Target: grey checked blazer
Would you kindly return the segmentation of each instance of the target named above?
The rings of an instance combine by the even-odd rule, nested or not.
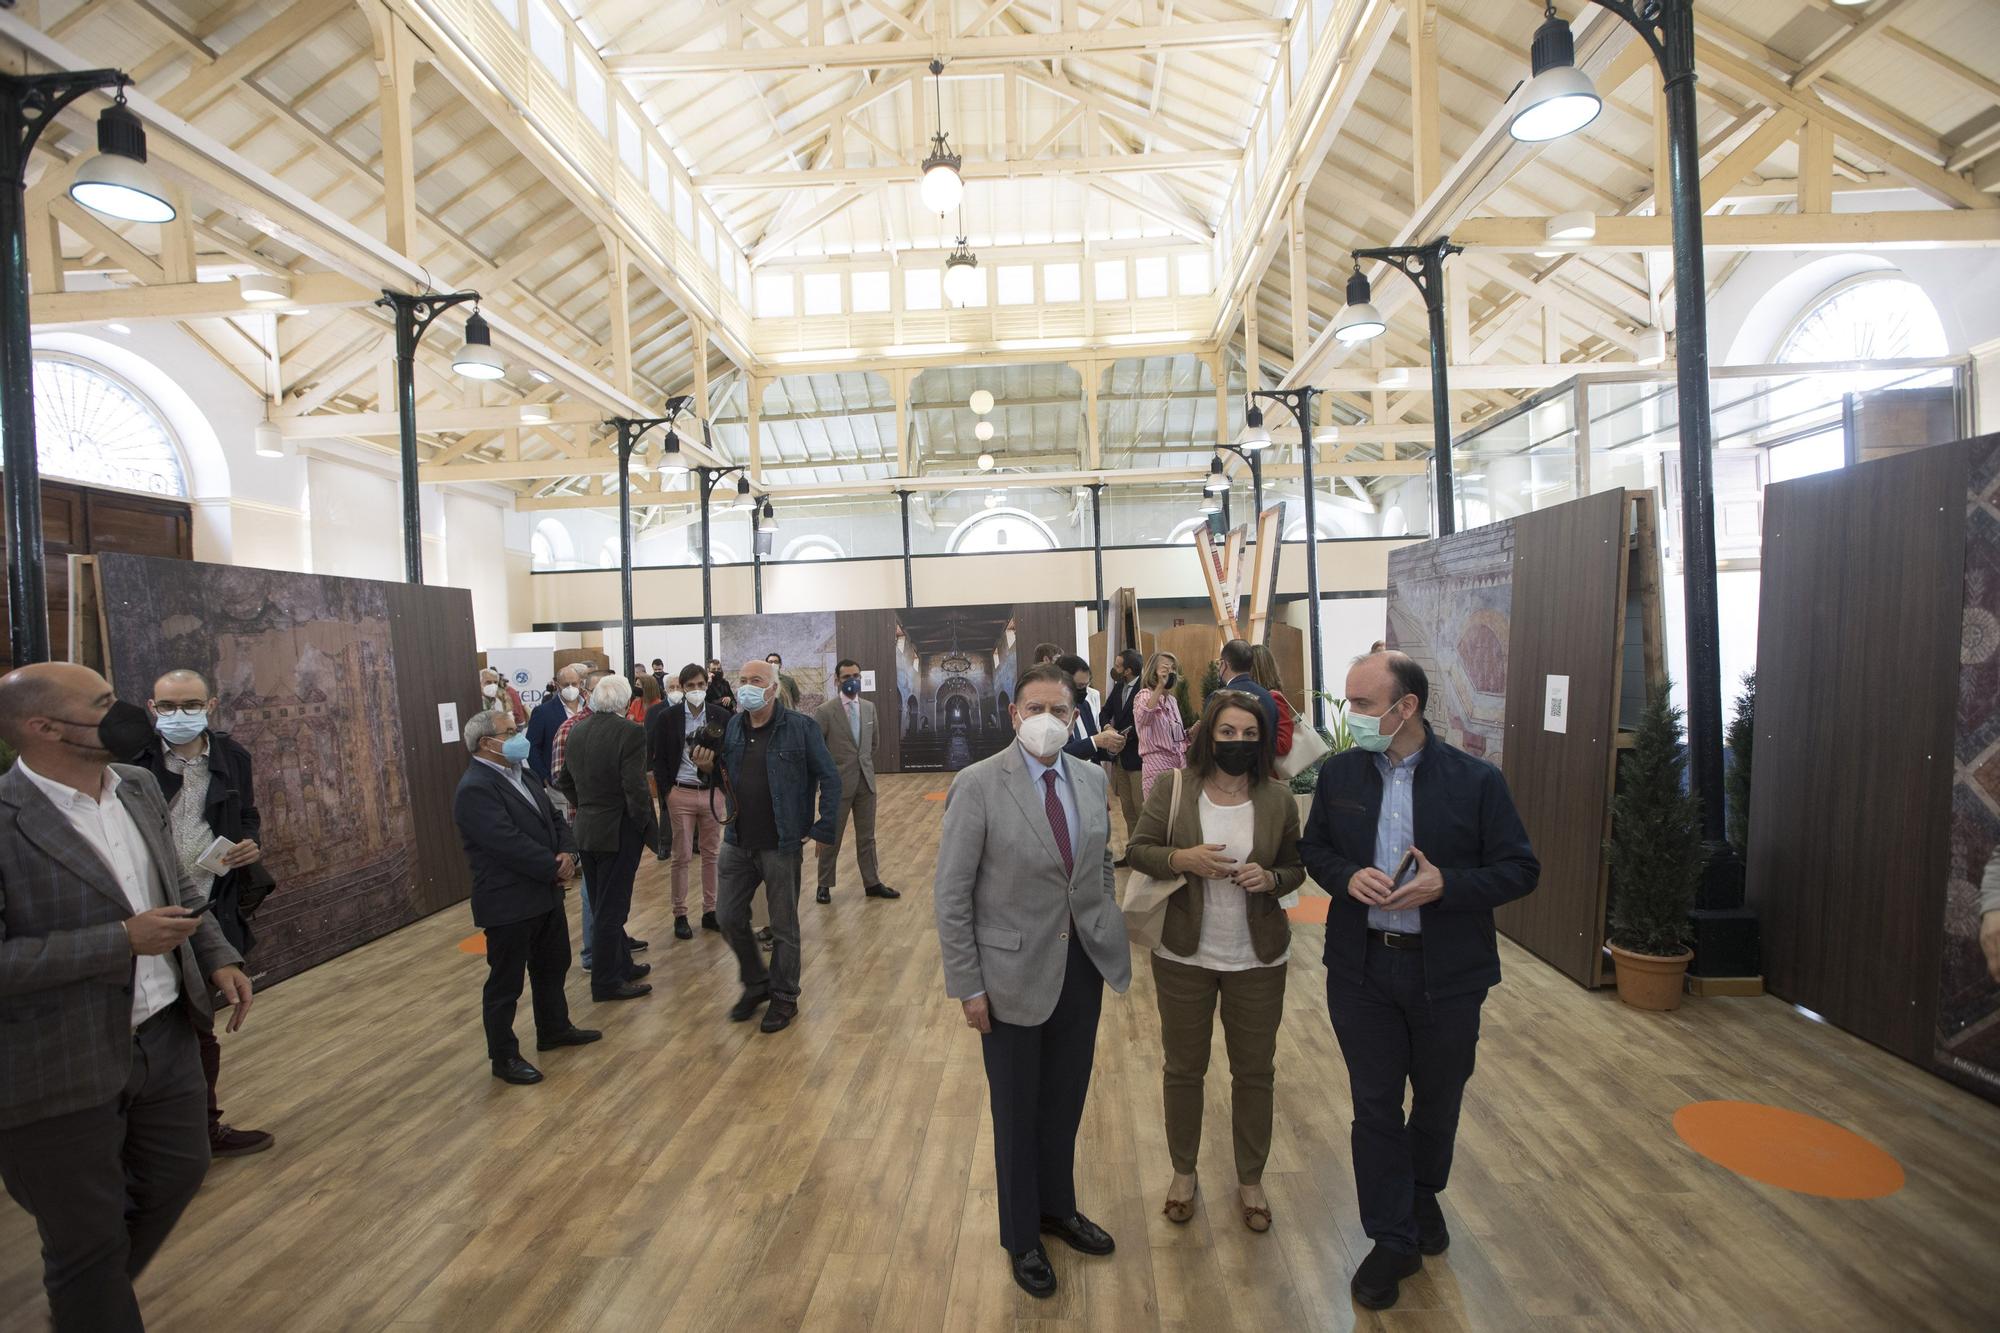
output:
[[[111,1101],[127,1084],[132,1056],[131,1009],[136,962],[121,922],[133,913],[114,875],[69,821],[17,766],[0,777],[0,1128],[11,1127]],[[112,765],[122,782],[117,791],[141,835],[162,904],[195,905],[199,900],[173,846],[168,807],[152,774],[142,768]],[[210,914],[174,954],[183,1004],[198,1025],[210,1019],[209,977],[219,968],[242,962]]]
[[[837,697],[824,702],[814,714],[840,776],[842,793],[851,801],[853,794],[876,790],[875,753],[877,741],[876,706],[868,699],[857,700],[860,713],[860,735],[858,744],[852,732],[843,701]]]
[[[992,1018],[1016,1025],[1038,1025],[1047,1021],[1059,998],[1067,963],[1067,933],[1073,918],[1088,956],[1114,991],[1125,992],[1131,981],[1130,949],[1124,920],[1116,898],[1109,834],[1106,778],[1096,766],[1067,755],[1060,757],[1073,789],[1081,829],[1072,830],[1074,872],[1065,877],[1041,790],[1036,785],[1017,742],[959,772],[950,789],[941,833],[934,890],[934,904],[948,995],[961,1000],[984,991]]]

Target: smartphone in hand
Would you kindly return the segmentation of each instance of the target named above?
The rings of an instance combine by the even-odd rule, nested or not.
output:
[[[214,899],[211,897],[198,904],[187,907],[187,915],[189,919],[198,918],[207,913],[214,907]]]
[[[1416,866],[1416,850],[1412,848],[1405,852],[1391,876],[1393,887],[1400,888],[1414,874]]]

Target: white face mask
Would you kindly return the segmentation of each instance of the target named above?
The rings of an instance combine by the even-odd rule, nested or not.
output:
[[[688,691],[681,697],[688,707],[697,709],[702,707],[706,701],[706,692],[702,690]]]
[[[665,696],[670,705],[678,706],[682,703],[684,696],[682,692],[678,690],[668,690]]]
[[[482,685],[482,692],[485,697],[489,699],[497,698],[499,693],[499,687],[497,683],[489,682]]]
[[[571,685],[560,688],[560,697],[567,704],[575,704],[580,696],[578,687]]]
[[[1022,721],[1017,731],[1018,738],[1026,749],[1038,758],[1048,760],[1059,754],[1068,738],[1070,726],[1049,712],[1030,716]]]

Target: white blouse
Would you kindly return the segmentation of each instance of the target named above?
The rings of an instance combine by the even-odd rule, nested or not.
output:
[[[1257,956],[1248,928],[1248,893],[1229,879],[1204,879],[1204,899],[1200,938],[1196,954],[1184,958],[1161,946],[1154,954],[1178,962],[1215,971],[1239,971],[1287,964],[1290,950],[1267,962]],[[1217,805],[1204,790],[1199,799],[1200,824],[1203,843],[1223,845],[1225,856],[1241,865],[1250,861],[1254,847],[1255,807],[1249,799],[1237,805]]]

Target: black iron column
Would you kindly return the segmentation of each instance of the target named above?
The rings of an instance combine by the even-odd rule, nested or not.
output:
[[[1296,419],[1300,430],[1306,554],[1310,680],[1313,725],[1317,728],[1324,726],[1324,679],[1320,622],[1313,428],[1312,423],[1313,401],[1318,391],[1309,385],[1289,390],[1255,390],[1252,397],[1283,403]]]
[[[618,451],[618,465],[620,568],[621,603],[624,656],[617,660],[629,664],[636,659],[634,616],[630,490],[630,456],[637,436],[621,423]]]
[[[445,294],[426,292],[413,295],[386,290],[376,304],[392,310],[395,329],[395,359],[399,421],[403,532],[407,583],[423,583],[422,535],[418,465],[414,359],[417,346],[434,320],[447,309],[480,299],[477,292],[467,291]]]
[[[896,492],[901,504],[901,517],[906,608],[915,608],[912,558],[910,506],[911,492],[905,488]]]
[[[697,469],[700,504],[703,635],[703,663],[715,658],[713,642],[710,538],[710,496],[718,470],[704,465]]]
[[[1445,259],[1464,250],[1442,236],[1424,245],[1364,248],[1351,252],[1357,265],[1363,258],[1384,261],[1404,274],[1417,286],[1425,302],[1429,324],[1434,430],[1434,462],[1436,473],[1437,537],[1455,533],[1455,485],[1452,458],[1452,419],[1448,382],[1449,355],[1445,320],[1443,266]]]
[[[1104,631],[1108,623],[1108,609],[1105,596],[1103,565],[1103,546],[1101,524],[1101,493],[1104,486],[1102,482],[1090,484],[1096,607],[1098,631]]]
[[[751,521],[751,543],[753,555],[753,609],[755,614],[762,615],[761,558],[761,533],[759,529],[760,518],[757,510],[753,507]]]
[[[109,69],[75,73],[0,77],[0,466],[4,472],[11,665],[15,667],[50,660],[44,544],[35,418],[24,176],[33,147],[47,123],[78,97],[95,89],[123,85],[124,75]]]

